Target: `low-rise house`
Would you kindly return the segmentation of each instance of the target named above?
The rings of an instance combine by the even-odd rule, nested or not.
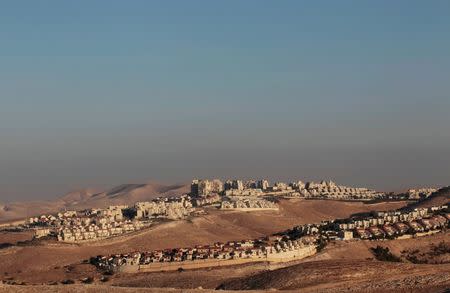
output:
[[[356,228],[355,232],[359,238],[364,239],[368,239],[372,238],[372,235],[369,231],[364,228]]]
[[[353,239],[353,231],[349,230],[341,230],[339,233],[339,237],[343,240],[349,240]]]
[[[411,222],[407,222],[407,226],[408,224],[410,228],[415,232],[423,232],[424,230],[424,228],[416,221],[409,221]]]

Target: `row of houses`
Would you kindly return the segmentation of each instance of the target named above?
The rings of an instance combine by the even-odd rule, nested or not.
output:
[[[422,208],[409,211],[401,210],[377,212],[373,212],[366,215],[361,215],[344,219],[339,219],[326,221],[316,224],[306,224],[294,227],[279,234],[290,237],[301,237],[311,235],[320,235],[329,240],[346,240],[355,238],[366,239],[389,238],[398,237],[405,234],[413,234],[431,230],[438,230],[447,228],[449,224],[450,211],[447,204],[428,208]]]
[[[294,255],[303,248],[310,247],[319,248],[324,242],[335,239],[347,240],[355,238],[366,239],[394,238],[409,233],[413,234],[426,231],[446,229],[450,222],[450,212],[447,205],[425,209],[419,209],[412,211],[396,211],[373,213],[371,215],[339,220],[323,221],[318,224],[308,224],[295,227],[268,237],[252,240],[233,241],[225,243],[216,243],[212,245],[198,246],[191,248],[176,248],[107,256],[99,256],[94,260],[99,268],[109,270],[119,270],[125,266],[135,266],[165,263],[179,263],[200,260],[213,260],[258,259],[267,259],[274,255]],[[389,217],[397,217],[406,221],[400,221],[388,222]],[[354,226],[347,226],[350,222]]]
[[[141,221],[124,221],[119,223],[100,225],[91,224],[87,226],[78,226],[64,227],[59,229],[57,235],[58,241],[71,242],[89,241],[102,239],[111,237],[140,230],[145,227],[150,225],[150,223],[145,223]]]
[[[192,200],[189,196],[185,195],[180,197],[164,198],[160,198],[153,201],[145,202],[139,202],[134,205],[134,209],[136,212],[136,218],[139,219],[163,218],[175,220],[185,218],[190,215],[194,212],[195,208],[193,208]]]
[[[34,228],[36,237],[41,237],[52,234],[56,234],[59,241],[70,242],[86,241],[107,238],[139,230],[150,225],[154,219],[179,219],[187,217],[195,210],[192,206],[191,200],[189,196],[183,196],[175,198],[159,198],[149,202],[140,202],[131,207],[124,205],[120,205],[110,206],[104,209],[89,209],[78,211],[65,211],[55,214],[43,215],[36,217],[29,218],[26,225],[30,228]]]
[[[65,226],[63,227],[74,226],[86,226],[92,224],[102,224],[120,222],[124,220],[122,210],[129,207],[124,205],[120,205],[118,206],[110,206],[105,209],[89,209],[78,211],[66,211],[55,214],[43,215],[36,217],[32,217],[28,219],[27,224],[32,227],[41,226],[58,227]]]
[[[261,196],[270,195],[294,197],[320,198],[343,199],[353,199],[368,200],[385,197],[384,193],[374,191],[367,188],[357,188],[338,185],[332,181],[310,182],[295,181],[288,184],[283,182],[277,182],[272,185],[269,184],[268,180],[228,180],[224,182],[218,179],[211,180],[205,179],[193,179],[191,186],[191,195],[195,197],[207,196],[213,194],[220,194],[226,196]]]
[[[401,236],[407,234],[415,234],[428,231],[439,230],[447,227],[450,222],[450,214],[446,214],[442,215],[436,215],[428,218],[424,218],[416,220],[401,222],[397,222],[393,224],[385,224],[376,226],[372,226],[365,228],[356,228],[354,231],[354,236],[363,239],[372,239],[393,238]]]
[[[161,250],[157,250],[146,252],[137,252],[107,256],[98,256],[95,260],[96,265],[101,269],[115,271],[120,270],[125,266],[134,266],[138,265],[142,266],[154,264],[162,264],[167,263],[169,264],[196,261],[215,260],[229,260],[250,259],[261,260],[259,259],[282,258],[286,255],[300,257],[302,257],[302,249],[315,247],[316,237],[305,237],[296,239],[277,238],[274,242],[268,238],[264,238],[253,240],[232,241],[225,243],[218,242],[211,245],[197,246],[190,248],[178,248]]]
[[[370,215],[353,217],[346,219],[336,220],[334,223],[336,229],[342,230],[346,230],[360,228],[367,228],[371,226],[374,226],[386,224],[394,224],[398,222],[409,222],[433,216],[435,213],[448,209],[447,205],[440,206],[428,208],[420,208],[409,211],[405,211],[401,210],[394,211],[372,212]]]
[[[220,208],[224,210],[230,209],[235,210],[250,210],[254,209],[257,210],[278,209],[278,205],[275,203],[271,201],[265,199],[259,198],[237,198],[239,199],[229,200],[225,200],[221,202],[221,206]]]

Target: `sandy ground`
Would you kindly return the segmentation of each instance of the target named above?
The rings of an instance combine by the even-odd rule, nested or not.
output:
[[[143,292],[150,293],[205,293],[218,292],[214,290],[202,289],[184,289],[162,288],[131,288],[111,287],[103,285],[68,285],[46,286],[14,286],[0,285],[0,293],[51,293],[55,292],[68,293],[79,293],[77,292],[96,293],[110,292],[117,293],[139,293]],[[234,291],[222,290],[223,293],[230,293],[245,292],[243,291]],[[253,293],[268,292],[265,290],[255,290],[251,292]],[[287,293],[298,292],[297,290],[293,291],[282,291]]]
[[[1,231],[0,234],[0,244],[4,243],[8,243],[15,244],[20,241],[32,240],[34,234],[33,231],[10,232]]]
[[[263,290],[274,288],[281,290],[302,290],[302,292],[373,292],[400,291],[429,290],[429,292],[450,287],[450,264],[440,265],[416,265],[408,263],[396,263],[362,260],[325,260],[321,261],[307,262],[273,271],[263,272],[236,280],[231,280],[224,283],[223,288],[227,289],[250,290],[258,289]]]

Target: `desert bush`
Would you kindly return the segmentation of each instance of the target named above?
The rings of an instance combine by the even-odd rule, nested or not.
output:
[[[9,243],[0,243],[0,249],[2,249],[14,246],[13,244]]]
[[[88,277],[84,278],[80,281],[85,284],[90,284],[94,282],[92,281],[94,281],[92,277]]]
[[[114,275],[114,272],[110,270],[106,270],[105,272],[104,270],[102,274],[106,276],[109,276]]]
[[[401,259],[393,254],[389,251],[389,248],[385,247],[378,246],[374,248],[371,248],[372,252],[377,260],[381,261],[396,262],[401,262]]]
[[[101,282],[108,282],[109,281],[109,277],[105,276],[102,276],[100,279]]]
[[[443,241],[442,241],[437,245],[433,245],[431,249],[431,255],[437,256],[445,254],[450,253],[450,244]]]

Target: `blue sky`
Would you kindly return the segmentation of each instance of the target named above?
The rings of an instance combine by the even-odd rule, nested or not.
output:
[[[91,186],[102,188],[128,182],[140,182],[150,179],[172,182],[187,181],[194,177],[267,177],[273,180],[332,178],[344,184],[369,186],[380,189],[394,189],[419,185],[443,185],[449,183],[450,103],[450,3],[446,1],[3,1],[0,7],[0,201],[54,197],[74,189]]]

